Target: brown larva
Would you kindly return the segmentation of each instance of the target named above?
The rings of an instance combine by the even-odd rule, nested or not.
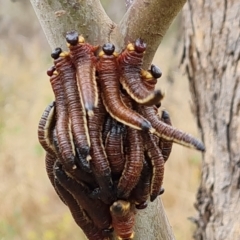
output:
[[[133,239],[134,235],[134,233],[133,229],[135,221],[135,217],[134,206],[129,202],[121,200],[117,200],[119,201],[114,202],[110,208],[110,212],[112,217],[112,224],[115,232],[118,237],[123,240],[128,240]]]
[[[59,165],[57,165],[54,170],[55,176],[59,182],[64,188],[68,190],[77,202],[79,206],[80,206],[85,210],[87,214],[98,228],[101,230],[108,229],[111,227],[111,219],[109,211],[109,205],[104,204],[103,202],[98,199],[92,199],[90,196],[90,190],[83,184],[77,182],[66,174],[63,170]]]
[[[63,169],[68,171],[66,172],[77,181],[80,183],[82,183],[82,182],[92,189],[95,189],[97,186],[97,184],[93,175],[92,174],[92,173],[87,172],[83,169],[77,166],[76,168],[72,169],[73,168],[67,169],[63,167]],[[59,162],[64,163],[64,161],[59,153],[59,145],[57,137],[56,128],[54,128],[53,133],[53,142],[56,150],[58,154],[57,155]]]
[[[153,201],[156,199],[160,192],[163,180],[164,172],[164,164],[165,162],[162,153],[160,149],[156,143],[153,135],[149,134],[145,134],[144,137],[144,146],[147,154],[151,162],[152,168],[151,188],[150,193],[150,200]]]
[[[149,122],[139,114],[124,105],[120,96],[120,86],[119,79],[117,62],[116,57],[116,53],[114,53],[115,48],[113,44],[109,43],[103,45],[103,50],[99,55],[99,60],[97,65],[97,69],[99,76],[99,80],[101,87],[102,97],[104,105],[109,114],[115,119],[120,122],[126,125],[139,130],[143,130],[147,131],[154,132],[154,130]]]
[[[179,144],[187,147],[194,148],[201,151],[205,151],[205,148],[202,142],[195,138],[189,134],[183,132],[165,123],[160,120],[159,119],[157,115],[157,108],[154,106],[150,107],[144,106],[141,109],[142,114],[150,121],[152,125],[156,130],[155,134],[160,137],[170,141],[172,141]]]
[[[115,121],[108,113],[105,118],[105,119],[102,132],[102,139],[104,146],[105,144],[105,142],[108,134],[111,129],[112,125],[112,123]]]
[[[91,144],[91,158],[92,156],[91,165],[95,178],[99,185],[100,189],[100,194],[101,198],[105,203],[109,204],[114,200],[113,193],[113,184],[111,175],[111,171],[108,160],[102,140],[102,128],[106,116],[106,112],[102,102],[99,98],[97,107],[94,110],[94,115],[88,118],[88,122],[89,132]]]
[[[67,205],[66,201],[64,200],[56,187],[55,183],[54,170],[54,165],[57,160],[55,155],[49,154],[51,153],[46,153],[45,160],[45,166],[48,177],[51,183],[57,194],[62,201],[63,203]]]
[[[71,57],[76,69],[77,78],[80,90],[80,93],[82,97],[84,106],[89,116],[93,115],[93,110],[97,105],[98,98],[97,85],[95,77],[95,64],[96,60],[94,54],[97,48],[85,42],[84,38],[78,35],[77,31],[72,31],[67,33],[66,38],[69,48]]]
[[[115,178],[119,178],[124,168],[125,161],[123,145],[123,134],[125,130],[125,126],[113,119],[112,123],[112,127],[107,136],[106,141],[105,147],[112,173],[113,177]]]
[[[170,155],[172,148],[173,142],[171,141],[169,141],[163,138],[160,138],[159,145],[160,148],[165,162],[167,161]],[[172,125],[170,117],[167,111],[163,110],[162,112],[161,119],[163,122],[171,126]]]
[[[147,207],[147,201],[150,195],[151,182],[152,174],[152,168],[146,159],[144,159],[143,163],[143,167],[140,178],[137,184],[131,193],[130,199],[133,200],[135,204],[137,209],[143,209]]]
[[[161,101],[163,97],[163,95],[160,90],[151,90],[147,89],[145,85],[145,80],[141,78],[153,78],[149,72],[143,71],[141,75],[141,70],[143,59],[143,55],[146,48],[146,44],[140,39],[137,39],[135,44],[129,44],[123,52],[119,55],[118,60],[121,74],[120,81],[123,87],[131,97],[133,99],[138,103],[150,106]]]
[[[83,231],[88,238],[90,240],[101,240],[105,239],[103,235],[101,230],[100,230],[96,227],[91,219],[87,215],[82,207],[78,205],[77,200],[73,197],[71,193],[62,186],[57,178],[55,178],[55,185],[58,192],[61,197],[66,203],[76,223]],[[57,171],[56,167],[54,171]]]
[[[135,129],[128,127],[127,130],[127,137],[128,141],[127,143],[129,146],[128,152],[126,152],[126,160],[124,168],[117,187],[117,194],[118,198],[127,199],[129,196],[132,190],[136,185],[138,182],[143,166],[143,160],[144,156],[143,149],[143,143],[142,139],[141,132]]]
[[[38,128],[38,138],[40,143],[45,150],[47,152],[54,156],[56,156],[56,152],[55,148],[53,144],[53,140],[51,137],[51,133],[53,130],[54,126],[56,122],[55,115],[55,102],[52,102],[52,103],[48,105],[46,109],[44,111],[41,117]]]
[[[69,127],[69,120],[67,107],[66,100],[64,94],[63,85],[62,87],[60,76],[55,70],[50,77],[50,80],[55,97],[56,111],[56,116],[57,120],[56,124],[56,128],[60,154],[64,160],[63,163],[66,168],[67,169],[71,169],[76,167],[75,162],[75,149],[73,145],[73,143],[70,136]],[[59,53],[58,49],[56,49],[52,55],[55,54]]]
[[[90,159],[89,150],[90,152],[90,142],[87,124],[85,110],[83,106],[82,107],[81,95],[79,95],[77,81],[75,73],[75,69],[72,63],[68,52],[60,52],[59,57],[55,57],[54,63],[58,72],[60,76],[62,85],[64,90],[66,100],[68,108],[68,112],[71,122],[71,127],[75,145],[78,156],[77,160],[79,160],[78,164],[83,166],[85,168],[89,167],[86,161]]]

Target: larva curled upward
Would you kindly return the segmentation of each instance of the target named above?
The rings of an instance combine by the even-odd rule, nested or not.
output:
[[[110,208],[110,211],[112,219],[112,224],[115,232],[119,239],[124,240],[128,240],[133,239],[134,235],[133,226],[134,228],[135,218],[134,205],[127,201],[119,200],[115,202],[114,202]]]
[[[60,48],[58,48],[61,52],[58,54],[53,54],[54,59],[54,63],[58,72],[60,76],[62,85],[64,90],[64,94],[66,99],[68,112],[71,121],[70,122],[74,140],[77,156],[78,164],[88,171],[89,168],[89,163],[86,161],[90,159],[89,150],[90,152],[90,142],[88,130],[85,110],[82,104],[81,96],[78,91],[77,79],[76,78],[75,69],[71,61],[70,56],[68,52],[62,52]]]
[[[98,47],[95,47],[87,43],[85,43],[85,39],[81,36],[80,37],[76,31],[71,31],[66,34],[66,39],[70,52],[71,58],[75,66],[76,70],[77,78],[81,96],[82,96],[84,106],[89,116],[93,115],[93,109],[97,106],[98,96],[96,79],[95,74],[95,67],[96,59],[94,53]]]
[[[146,48],[146,43],[144,43],[142,39],[137,39],[134,44],[129,43],[125,50],[119,55],[118,59],[120,71],[121,72],[120,81],[123,87],[127,92],[131,98],[137,102],[137,103],[150,106],[157,103],[161,101],[164,96],[160,90],[153,90],[155,89],[150,90],[146,88],[144,78],[154,78],[148,71],[146,75],[141,74],[141,70],[143,61],[143,55]]]
[[[38,129],[38,139],[40,143],[47,153],[48,153],[54,156],[57,154],[54,146],[53,141],[51,134],[56,123],[55,114],[55,102],[52,102],[52,103],[48,105],[46,109],[44,111],[39,122]]]
[[[102,99],[105,107],[107,111],[113,118],[122,123],[135,129],[149,131],[154,133],[154,130],[149,122],[139,114],[126,106],[122,101],[120,94],[120,87],[117,61],[114,44],[109,43],[103,45],[102,50],[99,55],[99,60],[97,65],[97,69],[99,77],[100,86],[102,94]]]

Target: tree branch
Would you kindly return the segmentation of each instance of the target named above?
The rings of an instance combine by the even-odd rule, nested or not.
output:
[[[134,239],[139,240],[143,239],[160,240],[175,240],[175,238],[170,224],[165,213],[163,205],[160,197],[158,197],[153,203],[149,203],[147,208],[143,210],[139,210],[136,216],[135,232],[135,236]]]
[[[135,0],[128,10],[119,24],[113,31],[111,35],[111,41],[117,46],[121,49],[128,41],[132,41],[131,42],[140,37],[147,43],[147,48],[144,61],[144,67],[148,67],[152,60],[157,49],[160,44],[162,39],[173,20],[182,8],[186,1],[187,0]]]
[[[69,1],[61,0],[30,0],[33,6],[50,45],[52,49],[59,47],[66,48],[65,37],[66,32],[70,30],[76,30],[84,36],[87,42],[95,45],[99,44],[101,45],[110,41],[115,44],[117,50],[119,51],[125,46],[128,41],[133,41],[140,37],[146,41],[148,45],[144,61],[145,68],[150,64],[159,45],[162,39],[174,18],[183,6],[186,0],[135,0],[126,13],[118,26],[112,21],[109,18],[105,12],[99,0],[73,0]],[[174,236],[168,221],[160,198],[149,204],[147,209],[138,211],[135,229],[136,235],[135,239],[175,240]]]
[[[52,49],[59,47],[66,49],[66,43],[65,38],[66,32],[72,30],[76,30],[83,35],[86,41],[94,45],[103,44],[109,41],[109,35],[111,31],[115,24],[108,16],[105,12],[99,0],[73,0],[69,1],[61,0],[30,0],[38,18],[49,43]]]

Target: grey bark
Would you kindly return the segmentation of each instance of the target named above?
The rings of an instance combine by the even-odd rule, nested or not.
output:
[[[177,14],[182,8],[186,0],[135,0],[129,8],[118,26],[107,16],[99,0],[73,0],[69,1],[61,0],[30,0],[37,15],[50,45],[52,49],[59,47],[66,48],[65,39],[66,32],[73,29],[78,31],[85,37],[86,41],[92,44],[103,44],[110,41],[115,44],[117,50],[120,51],[128,41],[132,41],[139,37],[143,39],[147,42],[148,46],[144,59],[144,67],[148,66],[151,62],[158,47],[163,37],[171,23]],[[170,224],[169,224],[160,198],[154,202],[150,204],[146,211],[138,211],[135,229],[136,235],[134,239],[165,240],[175,240]]]
[[[183,14],[185,30],[184,37],[185,35],[183,58],[183,64],[189,79],[190,87],[194,104],[193,108],[198,120],[198,126],[202,133],[203,140],[206,147],[206,151],[203,158],[202,177],[195,206],[198,211],[198,216],[195,220],[197,227],[195,234],[195,239],[200,240],[236,240],[240,239],[240,127],[240,26],[240,4],[239,0],[214,0],[216,1],[208,0],[203,1],[197,0],[189,0],[186,5]]]

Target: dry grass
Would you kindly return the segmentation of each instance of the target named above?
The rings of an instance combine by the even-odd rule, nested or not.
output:
[[[53,190],[47,178],[44,167],[44,153],[37,140],[37,125],[42,112],[46,105],[53,100],[53,96],[48,79],[45,73],[46,69],[52,64],[49,55],[49,48],[29,4],[11,3],[5,0],[0,9],[2,27],[0,34],[0,158],[1,165],[0,172],[0,197],[1,201],[0,228],[0,240],[53,240],[80,239],[81,231],[74,223],[66,207],[62,204]],[[200,175],[200,153],[175,145],[171,156],[166,165],[164,185],[166,191],[163,196],[164,204],[170,221],[172,225],[177,239],[191,239],[193,225],[186,219],[195,214],[193,205]],[[179,58],[174,58],[171,49],[175,40],[171,35],[168,39],[168,44],[162,43],[154,62],[162,68],[164,74],[158,85],[167,92],[163,105],[170,113],[175,126],[197,136],[195,121],[190,111],[189,104],[190,98],[187,80],[181,74],[177,66]],[[174,84],[167,80],[170,62],[174,70],[171,74],[174,79]],[[29,14],[18,14],[28,10]],[[8,29],[10,23],[12,27]]]

